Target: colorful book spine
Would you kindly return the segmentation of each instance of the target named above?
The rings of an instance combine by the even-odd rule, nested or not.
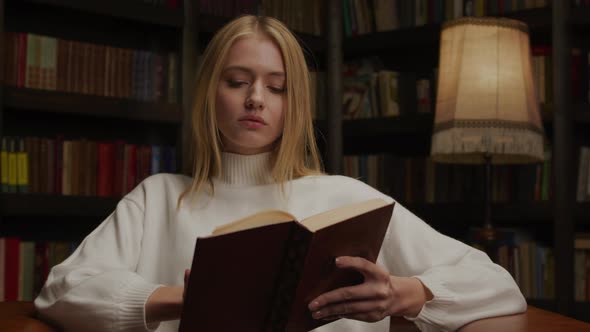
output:
[[[28,156],[25,150],[25,144],[23,138],[19,138],[18,147],[18,151],[16,152],[17,174],[17,182],[16,184],[18,193],[27,193],[28,191],[29,180],[28,176],[29,172],[29,165]]]
[[[2,137],[0,151],[0,175],[1,173],[0,182],[0,191],[5,193],[9,191],[9,174],[8,151],[8,137]]]

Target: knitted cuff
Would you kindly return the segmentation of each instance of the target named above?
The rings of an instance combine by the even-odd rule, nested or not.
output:
[[[433,325],[440,328],[442,327],[449,328],[448,323],[448,319],[444,319],[448,314],[447,307],[454,302],[454,294],[446,288],[443,284],[427,276],[413,276],[419,279],[431,292],[433,295],[433,299],[426,302],[419,313],[416,317],[408,317],[404,316],[404,318],[413,321],[423,322],[429,325]],[[460,326],[450,327],[450,331],[460,327]]]
[[[147,300],[154,291],[162,285],[148,283],[142,280],[135,280],[127,285],[126,289],[122,293],[120,301],[118,305],[117,321],[118,329],[128,331],[153,331],[157,329],[160,323],[154,323],[148,324],[146,320],[145,311],[145,305]]]

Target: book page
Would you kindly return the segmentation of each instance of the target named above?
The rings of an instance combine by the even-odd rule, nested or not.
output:
[[[296,218],[292,215],[284,211],[276,210],[266,210],[233,222],[218,227],[213,231],[212,235],[218,235],[230,233],[244,230],[259,227],[291,221],[296,221]]]
[[[301,222],[306,227],[313,232],[326,227],[351,218],[390,204],[382,199],[378,198],[353,204],[347,205],[321,213],[307,218]]]

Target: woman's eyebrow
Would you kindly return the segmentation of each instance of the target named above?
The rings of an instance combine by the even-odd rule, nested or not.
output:
[[[254,75],[254,71],[251,69],[247,67],[236,65],[232,66],[230,66],[225,68],[223,71],[226,72],[234,70],[245,72],[251,75]],[[285,73],[282,71],[274,71],[269,73],[265,74],[268,76],[275,76],[284,77]]]

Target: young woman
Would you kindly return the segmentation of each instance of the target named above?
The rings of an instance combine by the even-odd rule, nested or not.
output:
[[[190,266],[196,237],[208,235],[216,227],[264,209],[280,209],[288,211],[300,219],[343,205],[372,198],[393,199],[358,181],[342,176],[322,175],[312,127],[308,72],[302,51],[292,33],[280,22],[272,18],[244,16],[229,23],[216,34],[205,52],[198,76],[193,115],[195,158],[194,177],[166,174],[151,176],[121,200],[113,213],[81,243],[79,247],[66,261],[52,269],[45,286],[35,303],[40,315],[68,331],[176,331],[183,299],[183,272]],[[402,206],[397,203],[376,265],[357,257],[339,257],[337,267],[356,269],[364,275],[364,283],[323,294],[309,303],[309,310],[315,319],[339,319],[316,330],[321,331],[389,331],[389,316],[404,316],[423,328],[454,330],[475,319],[521,312],[526,308],[525,300],[510,275],[481,252],[437,232]]]

